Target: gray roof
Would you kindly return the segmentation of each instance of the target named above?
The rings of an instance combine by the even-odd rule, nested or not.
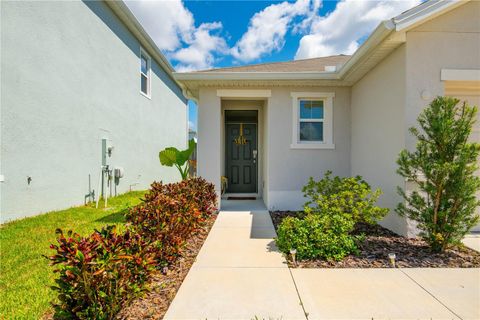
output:
[[[310,72],[318,72],[325,71],[325,66],[336,66],[338,71],[340,66],[344,64],[352,57],[348,55],[336,55],[334,56],[321,57],[315,58],[298,60],[283,62],[266,63],[232,67],[213,69],[198,71],[196,72],[203,73],[226,72]]]

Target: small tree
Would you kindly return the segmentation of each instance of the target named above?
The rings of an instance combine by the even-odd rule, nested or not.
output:
[[[189,142],[189,147],[185,150],[181,151],[174,147],[168,147],[163,150],[159,152],[159,160],[162,165],[171,167],[174,166],[178,169],[180,174],[181,174],[182,180],[186,180],[188,178],[189,166],[188,161],[196,146],[196,143],[192,138]]]
[[[475,193],[480,189],[480,179],[473,174],[478,169],[477,160],[480,149],[480,144],[468,142],[478,109],[464,103],[460,105],[458,99],[447,97],[437,97],[417,118],[422,131],[410,127],[410,131],[418,140],[414,153],[406,150],[402,150],[396,163],[399,165],[398,174],[417,184],[419,189],[408,194],[399,186],[398,191],[406,201],[399,204],[396,211],[401,215],[417,221],[421,234],[435,252],[444,251],[449,245],[458,243],[469,230],[477,223],[479,218],[475,213],[475,209],[480,203],[477,199]]]

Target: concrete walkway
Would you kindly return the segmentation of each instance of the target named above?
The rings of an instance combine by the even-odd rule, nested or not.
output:
[[[171,305],[164,319],[271,319],[480,319],[480,269],[289,269],[274,243],[275,232],[268,212],[260,201],[225,201],[218,217],[198,256]]]

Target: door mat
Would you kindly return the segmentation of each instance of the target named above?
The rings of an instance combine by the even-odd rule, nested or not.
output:
[[[227,200],[256,200],[256,197],[227,197]]]

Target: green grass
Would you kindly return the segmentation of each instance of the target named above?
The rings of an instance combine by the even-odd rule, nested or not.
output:
[[[96,209],[93,204],[49,213],[8,223],[0,227],[0,319],[39,319],[50,307],[50,303],[55,297],[55,293],[49,288],[53,284],[54,274],[46,259],[41,255],[50,255],[54,252],[49,249],[49,245],[55,242],[55,229],[60,228],[65,231],[72,229],[82,235],[87,235],[107,224],[123,225],[124,221],[123,213],[126,209],[139,203],[139,198],[143,196],[144,192],[140,191],[131,192],[109,199],[107,210],[101,208]]]

